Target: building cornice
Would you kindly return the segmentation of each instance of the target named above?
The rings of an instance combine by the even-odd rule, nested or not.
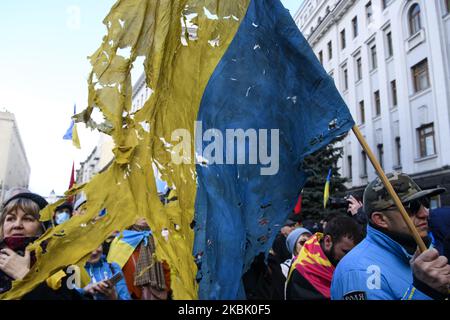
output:
[[[356,0],[341,0],[324,18],[321,22],[308,37],[307,40],[312,47],[317,44],[320,40],[333,25],[341,20],[341,19],[348,11],[352,7]]]

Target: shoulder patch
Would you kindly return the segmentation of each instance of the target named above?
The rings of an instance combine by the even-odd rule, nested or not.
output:
[[[353,291],[348,293],[343,296],[344,300],[367,300],[366,292],[364,291]]]

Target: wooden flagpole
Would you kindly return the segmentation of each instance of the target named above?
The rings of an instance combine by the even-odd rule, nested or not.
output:
[[[418,246],[420,250],[420,252],[424,252],[427,248],[424,243],[413,223],[405,209],[400,199],[394,190],[392,186],[378,161],[373,153],[370,148],[362,134],[357,125],[354,125],[352,129],[362,147],[366,153],[388,192],[394,201],[410,231]]]

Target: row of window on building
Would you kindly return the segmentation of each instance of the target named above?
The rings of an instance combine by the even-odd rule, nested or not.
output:
[[[422,29],[421,12],[420,6],[416,3],[409,9],[408,16],[409,35],[412,36],[416,34]],[[386,53],[388,58],[393,56],[393,51],[392,34],[390,30],[387,30],[385,36],[387,51]],[[375,43],[370,45],[371,59],[371,68],[373,69],[377,68],[377,56]],[[372,1],[369,1],[366,5],[366,10],[367,20],[369,24],[373,22],[373,16]],[[352,33],[354,39],[359,35],[358,16],[355,16],[352,20]],[[346,30],[344,27],[340,32],[340,48],[345,49],[347,45],[346,36]],[[328,61],[333,58],[333,45],[332,41],[327,42]],[[450,0],[445,0],[445,9],[446,13],[450,13]],[[386,8],[393,0],[383,0],[383,8]],[[319,60],[323,65],[323,51],[319,51],[318,56]]]
[[[416,129],[418,148],[419,157],[423,158],[432,156],[436,154],[435,134],[434,127],[434,123],[428,123],[430,124],[425,124]],[[399,136],[395,137],[393,146],[394,150],[394,164],[393,169],[398,169],[402,167],[401,148],[401,140]],[[367,155],[365,151],[361,151],[361,168],[360,177],[363,178],[367,177],[368,173],[368,160]],[[377,145],[377,159],[383,169],[384,167],[384,145],[381,143]],[[347,165],[348,175],[349,179],[352,179],[352,156],[348,154],[347,159]]]
[[[430,83],[428,67],[428,61],[426,58],[412,67],[411,68],[411,74],[415,93],[418,93],[427,89],[430,87]],[[397,91],[397,84],[395,79],[390,82],[390,96],[391,108],[396,108],[398,104]],[[373,93],[373,100],[375,118],[381,115],[381,108],[380,91],[378,90]],[[365,110],[365,105],[364,100],[359,101],[358,120],[360,125],[364,125],[366,121]],[[345,68],[343,71],[344,74],[344,78],[347,78],[348,71]],[[344,80],[344,86],[346,81],[348,80]],[[361,63],[359,58],[359,64]]]

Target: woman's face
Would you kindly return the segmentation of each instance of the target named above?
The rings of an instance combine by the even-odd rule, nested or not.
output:
[[[295,255],[297,255],[301,252],[300,251],[305,243],[312,235],[308,233],[303,233],[298,239],[296,243],[296,246],[294,251]]]
[[[33,215],[25,213],[22,209],[18,208],[15,210],[7,213],[3,224],[3,237],[35,237],[41,235],[42,231],[42,227],[40,222]]]

